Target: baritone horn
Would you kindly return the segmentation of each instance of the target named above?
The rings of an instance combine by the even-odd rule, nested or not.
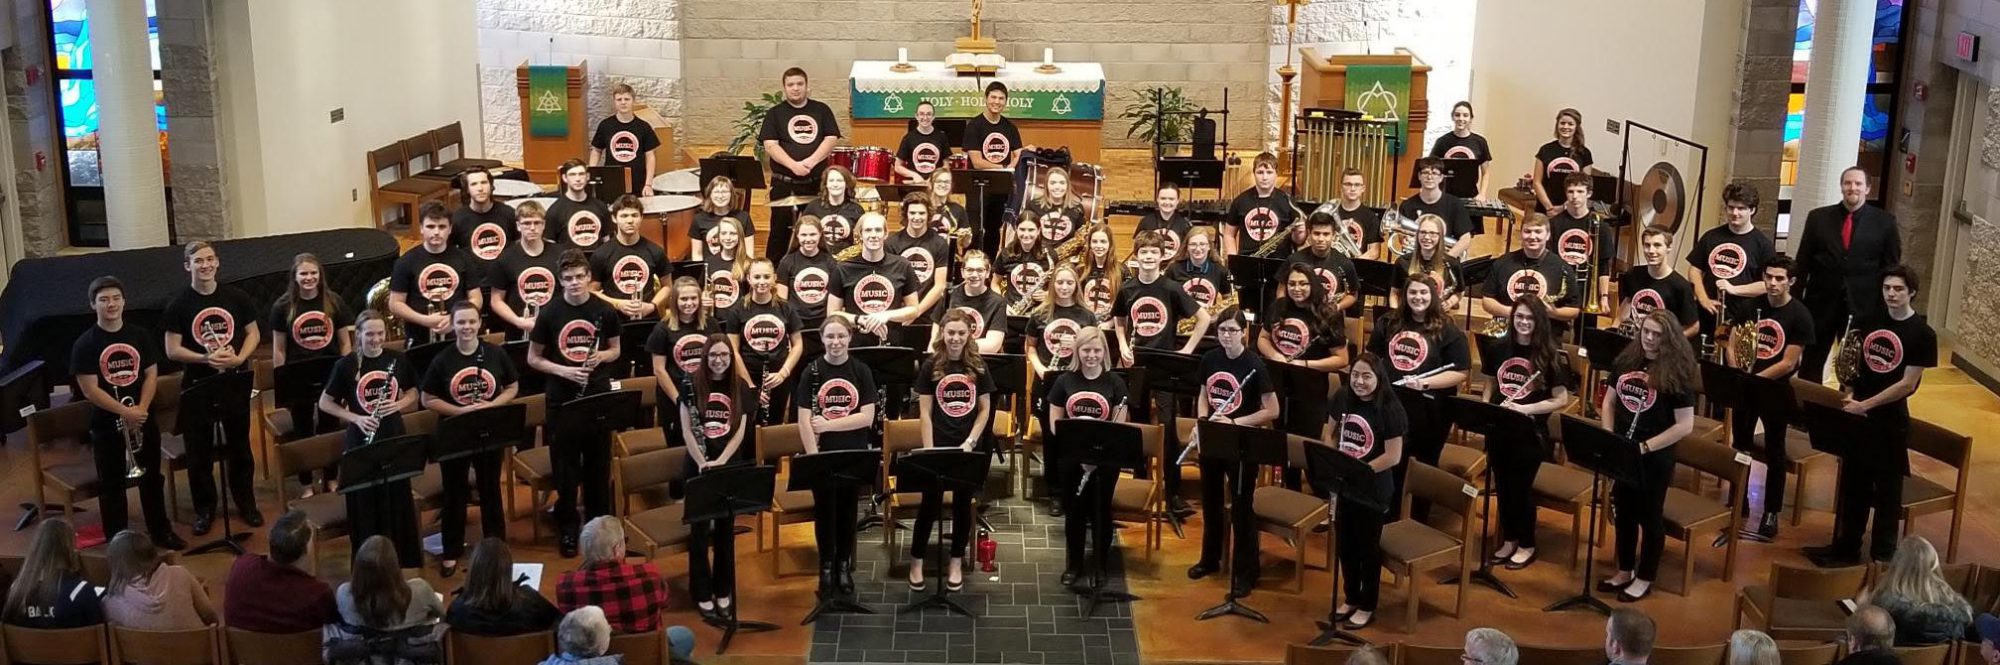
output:
[[[1388,249],[1398,259],[1416,252],[1418,248],[1417,236],[1420,226],[1421,218],[1414,220],[1404,217],[1395,208],[1385,208],[1381,220],[1381,234]],[[1446,233],[1442,233],[1440,243],[1440,250],[1448,252],[1456,246],[1457,238]]]

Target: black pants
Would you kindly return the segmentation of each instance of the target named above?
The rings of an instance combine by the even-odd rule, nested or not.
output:
[[[1169,501],[1179,501],[1182,484],[1182,466],[1175,463],[1184,447],[1178,439],[1177,424],[1177,405],[1173,395],[1154,392],[1151,398],[1143,398],[1134,402],[1137,408],[1131,415],[1133,422],[1149,422],[1161,425],[1164,429],[1166,439],[1163,444],[1165,458],[1161,461],[1163,493]],[[1139,479],[1150,479],[1150,469],[1140,468],[1134,472]]]
[[[1783,511],[1789,460],[1786,445],[1788,405],[1777,408],[1765,408],[1759,404],[1756,396],[1745,393],[1742,404],[1733,410],[1731,417],[1732,439],[1737,449],[1757,453],[1767,468],[1764,480],[1763,512],[1773,516]],[[1760,420],[1765,431],[1760,451],[1755,443],[1755,427]],[[1747,515],[1748,506],[1747,501],[1743,508]]]
[[[240,400],[227,405],[214,417],[221,421],[226,444],[221,452],[226,471],[227,489],[239,512],[247,512],[255,507],[253,480],[254,466],[250,445],[248,395],[243,395]],[[214,465],[218,461],[213,423],[209,418],[183,418],[182,429],[187,451],[187,466],[191,498],[198,514],[213,514],[218,502]]]
[[[1539,441],[1508,441],[1501,445],[1519,448],[1508,453],[1492,456],[1492,463],[1500,535],[1503,542],[1512,542],[1523,548],[1536,548],[1537,512],[1533,487],[1543,461]]]
[[[1433,466],[1438,465],[1451,427],[1446,420],[1445,405],[1442,399],[1427,397],[1408,391],[1396,391],[1401,395],[1409,426],[1405,439],[1405,458],[1396,470],[1393,497],[1401,498],[1410,460],[1420,461]],[[1411,502],[1410,518],[1420,522],[1428,521],[1431,505],[1429,501],[1416,499]],[[1400,501],[1392,501],[1391,516],[1397,515]]]
[[[1033,388],[1032,407],[1041,432],[1043,445],[1042,466],[1045,491],[1044,496],[1049,501],[1060,501],[1064,493],[1073,490],[1068,474],[1075,468],[1064,461],[1062,446],[1053,445],[1054,438],[1050,425],[1051,406],[1047,402],[1048,391],[1059,374],[1055,372],[1048,372],[1037,378]]]
[[[1380,540],[1383,529],[1390,515],[1351,501],[1338,501],[1335,518],[1336,552],[1342,578],[1342,591],[1349,606],[1362,611],[1374,612],[1378,604],[1382,559]],[[1393,498],[1397,473],[1376,473],[1377,495],[1386,505]]]
[[[980,228],[979,247],[990,256],[996,256],[1002,240],[1002,229],[1007,225],[1008,195],[989,195],[980,200],[968,194],[967,199],[968,206],[977,206],[980,211]]]
[[[1066,570],[1085,571],[1084,563],[1086,536],[1096,545],[1091,569],[1101,572],[1107,568],[1112,549],[1113,521],[1111,517],[1113,493],[1119,473],[1117,468],[1099,468],[1086,475],[1081,465],[1072,464],[1068,475],[1079,484],[1064,491],[1061,497],[1066,509],[1064,528]]]
[[[505,512],[502,501],[501,482],[502,455],[497,449],[439,463],[443,478],[442,530],[441,534],[442,546],[441,559],[458,560],[464,550],[467,509],[471,493],[476,489],[480,507],[482,536],[505,539]],[[475,472],[478,476],[476,484],[468,481],[468,472]]]
[[[1670,448],[1643,455],[1640,461],[1640,483],[1636,485],[1623,483],[1613,484],[1612,499],[1615,510],[1615,547],[1619,571],[1634,571],[1638,579],[1653,581],[1657,579],[1657,572],[1664,545],[1663,505],[1676,463],[1675,449]]]
[[[696,602],[704,602],[723,597],[733,597],[735,588],[734,519],[717,519],[690,524],[689,543],[689,592]],[[688,457],[685,476],[691,478],[700,474],[692,457]]]
[[[551,429],[550,445],[556,497],[554,509],[559,534],[573,536],[579,532],[582,521],[611,513],[610,461],[611,453],[608,437],[604,432],[591,430],[564,432]],[[559,422],[558,409],[551,401],[547,420],[552,424]],[[580,487],[585,515],[580,519],[576,507]]]
[[[1847,323],[1846,319],[1851,310],[1843,297],[1827,301],[1806,303],[1813,316],[1815,338],[1813,343],[1805,346],[1798,372],[1799,377],[1815,383],[1823,383],[1825,376],[1825,369],[1832,347],[1845,331]]]
[[[107,539],[128,527],[127,487],[134,481],[127,478],[126,447],[124,437],[114,418],[107,418],[101,413],[92,420],[91,433],[94,465],[99,479],[99,503],[103,531]],[[136,480],[140,490],[140,500],[147,531],[156,541],[173,531],[165,508],[161,467],[160,434],[155,423],[149,420],[142,427],[142,445],[133,457],[138,467],[146,471]]]
[[[854,557],[857,528],[860,488],[855,486],[843,486],[835,488],[817,488],[813,490],[815,523],[814,530],[822,568],[852,561]]]
[[[1838,478],[1838,506],[1832,547],[1841,555],[1859,557],[1863,540],[1863,532],[1872,526],[1869,551],[1871,557],[1885,560],[1894,554],[1896,542],[1900,534],[1902,487],[1908,466],[1906,445],[1907,421],[1903,416],[1870,416],[1871,432],[1857,441],[1859,445],[1887,448],[1862,460],[1842,461]]]
[[[949,518],[952,523],[949,539],[949,557],[962,558],[966,555],[968,542],[974,521],[972,513],[973,494],[968,492],[953,492]],[[923,493],[915,522],[910,554],[912,558],[921,559],[926,556],[931,539],[931,531],[939,516],[945,502],[943,492],[929,491]]]
[[[1233,537],[1234,543],[1231,552],[1232,586],[1243,589],[1253,588],[1261,572],[1257,531],[1255,525],[1252,500],[1258,469],[1256,465],[1228,462],[1204,460],[1200,463],[1202,486],[1202,514],[1204,520],[1200,561],[1205,564],[1219,564],[1225,547]]]
[[[388,538],[394,544],[401,568],[416,568],[422,565],[421,537],[414,498],[407,479],[347,493],[345,497],[352,532],[349,539],[355,553],[370,536],[380,535]],[[404,430],[401,418],[396,415],[382,420],[375,438],[376,442],[386,442],[402,434]],[[364,437],[358,429],[351,426],[346,429],[346,449],[351,450],[361,445]]]

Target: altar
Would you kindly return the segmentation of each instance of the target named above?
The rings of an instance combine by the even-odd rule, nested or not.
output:
[[[1048,73],[1037,72],[1038,62],[1008,62],[996,72],[975,76],[961,75],[942,61],[910,62],[910,70],[898,72],[893,61],[855,61],[850,72],[850,114],[852,125],[851,145],[896,148],[908,128],[919,101],[933,102],[939,119],[969,119],[984,112],[984,88],[992,81],[1001,81],[1009,90],[1009,103],[1004,115],[1017,124],[1024,142],[1040,147],[1068,146],[1074,160],[1099,163],[1106,97],[1103,67],[1096,63],[1056,63],[1059,71]]]

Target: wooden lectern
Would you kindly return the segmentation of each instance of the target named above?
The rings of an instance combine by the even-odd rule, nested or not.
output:
[[[1406,191],[1409,174],[1413,173],[1415,160],[1428,152],[1429,146],[1422,144],[1429,117],[1427,86],[1430,67],[1406,49],[1398,48],[1393,54],[1320,56],[1313,47],[1301,48],[1302,63],[1307,67],[1301,79],[1300,108],[1343,108],[1345,104],[1346,74],[1348,65],[1408,65],[1411,69],[1410,111],[1403,153],[1397,161],[1401,182],[1393,183],[1396,192]],[[1292,137],[1282,137],[1283,144],[1289,146]]]
[[[530,125],[532,102],[529,97],[529,65],[525,62],[517,67],[517,90],[520,101],[520,129],[522,145],[523,167],[535,182],[557,182],[557,168],[566,160],[587,158],[588,154],[589,129],[586,124],[587,63],[581,63],[567,68],[566,94],[568,107],[567,131],[564,137],[538,137],[533,134]]]

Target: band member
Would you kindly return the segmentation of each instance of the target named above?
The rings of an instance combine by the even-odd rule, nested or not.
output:
[[[455,304],[452,310],[454,346],[437,354],[423,374],[421,386],[422,405],[444,419],[497,407],[513,401],[519,390],[517,370],[506,352],[498,346],[480,341],[480,313],[467,302]],[[443,480],[440,575],[449,578],[457,572],[459,557],[464,552],[466,511],[474,487],[468,481],[468,471],[478,474],[476,486],[481,515],[481,533],[486,537],[504,537],[506,524],[501,482],[503,452],[497,448],[439,462]]]
[[[1857,321],[1882,312],[1882,304],[1875,294],[1885,269],[1901,262],[1902,246],[1895,217],[1879,208],[1866,205],[1870,190],[1867,174],[1857,165],[1842,172],[1840,183],[1842,198],[1840,203],[1815,209],[1807,215],[1802,238],[1798,246],[1800,297],[1814,314],[1815,330],[1844,331],[1851,320]],[[1821,383],[1833,339],[1838,336],[1829,334],[1807,347],[1801,378]]]
[[[655,195],[650,183],[652,174],[656,173],[656,151],[662,144],[650,122],[638,119],[633,112],[635,93],[629,84],[620,82],[613,85],[610,91],[615,113],[599,121],[590,142],[590,166],[608,165],[624,167],[628,170],[630,179],[625,191],[638,193],[643,196]]]
[[[703,261],[703,275],[710,298],[710,306],[719,312],[734,308],[741,299],[744,278],[751,263],[751,255],[735,218],[726,218],[719,221],[712,236],[716,241]]]
[[[1442,248],[1446,225],[1443,219],[1436,215],[1424,215],[1416,218],[1417,230],[1414,241],[1414,249],[1397,259],[1396,282],[1391,292],[1392,306],[1400,300],[1400,293],[1410,277],[1419,274],[1429,275],[1443,288],[1442,311],[1457,311],[1462,290],[1461,285],[1462,270],[1460,260]]]
[[[836,141],[842,136],[837,117],[825,103],[808,98],[809,78],[803,69],[791,67],[781,75],[784,103],[773,106],[764,119],[758,135],[771,164],[771,201],[815,194]],[[794,213],[790,207],[773,205],[771,209],[771,238],[790,237]],[[782,248],[767,248],[767,255],[782,255]]]
[[[1179,207],[1180,199],[1179,187],[1171,182],[1164,182],[1156,192],[1155,204],[1156,209],[1141,217],[1134,233],[1134,238],[1147,231],[1157,232],[1160,236],[1163,261],[1170,261],[1178,257],[1183,242],[1194,225],[1189,215]]]
[[[957,448],[970,452],[978,449],[992,414],[992,394],[997,390],[973,340],[974,315],[964,310],[945,313],[923,369],[919,397],[919,412],[923,425],[921,431],[925,448]],[[973,492],[953,492],[950,517],[952,528],[945,584],[947,590],[957,592],[963,587],[963,563],[974,519],[972,513]],[[931,532],[945,501],[941,491],[925,491],[922,497],[911,542],[909,584],[913,592],[925,589],[923,563]]]
[[[1763,264],[1777,255],[1777,248],[1770,236],[1757,230],[1754,223],[1760,196],[1754,188],[1739,182],[1730,184],[1723,189],[1725,224],[1702,233],[1686,256],[1701,308],[1699,312],[1701,330],[1712,331],[1717,329],[1718,320],[1738,321],[1751,314],[1749,300],[1764,293]]]
[[[733,181],[725,176],[716,176],[706,186],[702,204],[696,212],[691,223],[689,235],[692,260],[704,260],[717,242],[715,235],[722,219],[733,219],[744,233],[745,252],[751,252],[755,243],[755,227],[747,210],[738,208],[735,204],[735,192]],[[771,251],[781,251],[774,247]]]
[[[1833,542],[1829,546],[1807,548],[1807,557],[1821,567],[1852,565],[1860,560],[1863,531],[1873,526],[1869,556],[1876,561],[1890,560],[1899,531],[1903,479],[1909,468],[1907,442],[1909,423],[1908,399],[1920,386],[1923,370],[1937,365],[1937,337],[1924,316],[1915,312],[1911,305],[1920,287],[1917,275],[1906,266],[1893,265],[1882,270],[1881,289],[1885,311],[1857,321],[1860,343],[1856,378],[1842,407],[1846,412],[1866,416],[1872,432],[1856,433],[1856,457],[1843,460],[1839,482],[1840,507],[1836,517]]]
[[[547,376],[545,391],[548,423],[561,423],[560,412],[569,401],[607,391],[615,362],[620,356],[620,316],[612,306],[590,295],[590,268],[581,250],[564,251],[557,274],[563,293],[543,308],[529,337],[528,367]],[[559,536],[559,549],[564,559],[576,556],[580,523],[576,499],[581,484],[585,519],[611,514],[610,451],[607,432],[551,426],[549,441],[555,485],[555,519]]]
[[[669,315],[663,317],[647,338],[646,345],[651,361],[651,372],[664,396],[660,403],[659,413],[664,416],[658,419],[666,429],[666,441],[669,446],[679,445],[681,439],[675,410],[682,399],[682,383],[685,378],[700,370],[708,339],[723,334],[722,316],[703,304],[703,286],[695,277],[683,276],[673,281]]]
[[[741,361],[737,367],[737,381],[757,389],[763,417],[759,424],[776,424],[785,412],[787,392],[792,386],[790,380],[804,353],[803,323],[788,301],[777,298],[775,270],[767,258],[752,262],[747,275],[749,294],[740,305],[724,314],[724,328],[729,334],[728,340]]]
[[[918,314],[919,296],[915,289],[917,280],[908,260],[887,251],[886,236],[886,218],[879,214],[867,213],[858,220],[856,231],[861,249],[858,255],[841,263],[842,283],[849,288],[843,306],[849,306],[856,318],[854,322],[864,341],[873,344],[887,340],[889,323],[907,324]]]
[[[1531,172],[1532,190],[1537,199],[1537,212],[1545,213],[1559,207],[1557,201],[1564,197],[1563,188],[1567,173],[1587,173],[1594,162],[1591,151],[1586,147],[1580,112],[1572,108],[1564,108],[1557,112],[1553,132],[1553,140],[1542,145],[1537,151]]]
[[[1289,194],[1277,189],[1277,159],[1274,153],[1262,152],[1253,161],[1254,186],[1236,196],[1232,201],[1222,223],[1222,243],[1219,251],[1223,257],[1245,254],[1265,256],[1281,256],[1274,243],[1284,242],[1281,234],[1288,234],[1297,220],[1297,211]],[[1272,250],[1263,250],[1270,245]]]
[[[644,220],[643,207],[636,196],[624,195],[611,206],[616,233],[611,243],[603,243],[590,257],[596,296],[612,306],[627,320],[657,318],[659,310],[663,309],[664,295],[658,288],[660,276],[670,274],[664,249],[639,233],[639,224]]]
[[[1577,302],[1587,302],[1591,286],[1588,282],[1594,263],[1597,277],[1596,291],[1598,295],[1600,312],[1612,312],[1611,293],[1612,256],[1617,254],[1615,248],[1617,230],[1605,223],[1589,208],[1593,182],[1588,174],[1572,173],[1564,177],[1564,201],[1562,207],[1548,215],[1551,236],[1556,253],[1570,269],[1571,278],[1569,292],[1577,294]]]
[[[383,348],[387,340],[386,323],[373,310],[361,312],[357,321],[358,343],[355,353],[342,356],[336,363],[319,400],[320,410],[346,423],[344,449],[350,451],[379,442],[386,443],[405,433],[401,413],[414,407],[418,396],[416,371],[401,352]],[[374,535],[384,536],[394,544],[401,568],[419,568],[422,560],[421,537],[414,498],[407,479],[344,493],[354,549]]]
[[[982,250],[973,249],[966,252],[959,264],[964,277],[961,283],[950,290],[945,315],[961,310],[969,317],[971,342],[979,354],[998,353],[1002,351],[1007,322],[1007,302],[994,288],[991,262]],[[934,328],[931,343],[935,344],[941,329]]]
[[[1089,224],[1085,230],[1083,254],[1078,259],[1081,294],[1086,304],[1107,327],[1113,319],[1116,297],[1122,286],[1125,269],[1117,260],[1117,250],[1113,234],[1108,224]]]
[[[1739,449],[1755,450],[1755,428],[1760,420],[1764,426],[1764,435],[1761,452],[1766,466],[1764,483],[1763,516],[1755,532],[1756,539],[1767,541],[1775,538],[1784,502],[1788,459],[1786,444],[1789,415],[1794,406],[1789,395],[1789,380],[1797,371],[1806,345],[1812,344],[1817,335],[1810,313],[1800,301],[1790,295],[1797,263],[1790,257],[1779,255],[1764,263],[1765,296],[1757,300],[1755,325],[1758,339],[1753,358],[1734,358],[1732,365],[1747,368],[1758,376],[1785,382],[1787,396],[1778,403],[1764,405],[1758,398],[1759,391],[1746,390],[1742,396],[1743,404],[1732,412],[1732,439]]]
[[[1095,574],[1081,586],[1098,586],[1108,573],[1114,526],[1110,518],[1114,488],[1119,474],[1117,469],[1096,469],[1071,460],[1071,451],[1065,451],[1063,476],[1072,477],[1077,487],[1061,490],[1060,501],[1067,505],[1064,529],[1065,567],[1059,581],[1066,587],[1076,584],[1087,569]],[[1128,390],[1123,378],[1110,370],[1106,339],[1101,329],[1090,328],[1079,331],[1071,343],[1076,361],[1075,369],[1057,376],[1048,391],[1049,433],[1056,434],[1065,419],[1128,421]],[[1083,566],[1086,530],[1095,545],[1095,557],[1090,568]],[[1050,452],[1063,446],[1048,446]]]
[[[1021,217],[1013,227],[1014,231],[998,255],[997,265],[1005,288],[1005,296],[1009,304],[1009,314],[1023,313],[1039,301],[1049,269],[1055,264],[1054,258],[1040,236],[1038,221],[1031,217]]]
[[[1047,173],[1040,194],[1027,203],[1022,212],[1022,217],[1031,217],[1037,220],[1044,243],[1055,251],[1057,261],[1070,261],[1080,253],[1080,248],[1073,248],[1071,241],[1089,219],[1079,200],[1072,195],[1069,189],[1069,173],[1061,168],[1050,168]]]
[[[165,357],[185,366],[181,385],[183,392],[218,373],[242,370],[260,342],[262,332],[254,306],[243,290],[217,282],[221,261],[209,242],[194,241],[184,247],[184,267],[190,274],[190,288],[176,295],[161,312]],[[209,534],[217,502],[214,468],[216,450],[221,448],[227,477],[227,491],[244,523],[255,528],[263,525],[263,515],[256,509],[252,477],[254,465],[250,448],[250,394],[230,394],[220,413],[183,409],[179,421],[188,454],[187,465],[191,497],[196,508],[192,534],[200,537]],[[214,419],[220,419],[223,441],[215,441]]]
[[[1028,314],[1027,336],[1033,343],[1024,345],[1032,371],[1036,392],[1045,397],[1059,374],[1076,369],[1073,342],[1078,333],[1087,328],[1096,328],[1102,323],[1080,298],[1076,267],[1060,264],[1050,273],[1043,299]],[[1055,447],[1046,447],[1044,481],[1052,498],[1066,496],[1073,490],[1069,476],[1070,466],[1062,460],[1063,452]],[[1036,410],[1044,432],[1048,432],[1048,412],[1045,408]],[[1060,518],[1066,508],[1059,500],[1052,508],[1052,514]]]
[[[563,249],[559,243],[545,239],[546,223],[543,209],[539,202],[529,201],[521,204],[516,210],[516,226],[520,241],[508,247],[487,271],[487,299],[495,316],[508,325],[508,339],[523,339],[532,329],[539,310],[553,299],[557,290],[556,268]]]
[[[1398,207],[1398,213],[1405,219],[1420,219],[1425,215],[1436,215],[1446,223],[1447,250],[1452,256],[1462,260],[1470,251],[1471,237],[1477,228],[1460,198],[1443,191],[1441,187],[1444,176],[1442,163],[1434,158],[1426,157],[1416,160],[1415,167],[1418,177],[1419,191],[1403,201]]]
[[[970,221],[965,206],[951,200],[954,178],[953,172],[948,169],[939,169],[929,176],[930,186],[928,192],[934,230],[942,234],[958,238],[960,242],[960,251],[978,248],[972,236],[973,231],[969,226]]]
[[[1663,506],[1676,464],[1675,444],[1693,431],[1693,402],[1697,388],[1696,361],[1687,339],[1676,333],[1679,323],[1666,311],[1655,311],[1640,322],[1637,344],[1628,344],[1612,364],[1611,383],[1599,403],[1601,426],[1638,444],[1640,454],[1638,483],[1614,482],[1612,494],[1618,572],[1596,586],[1601,593],[1617,592],[1621,601],[1634,602],[1647,596],[1656,577],[1664,540]]]
[[[1697,303],[1693,285],[1668,265],[1673,232],[1660,225],[1649,225],[1640,234],[1641,257],[1644,263],[1627,270],[1619,279],[1620,298],[1625,304],[1618,323],[1621,329],[1656,310],[1668,311],[1680,325],[1683,336],[1692,338],[1698,330]]]
[[[1483,136],[1471,131],[1474,114],[1472,106],[1469,101],[1458,101],[1451,110],[1452,131],[1439,137],[1433,144],[1428,157],[1443,159],[1468,159],[1478,162],[1478,171],[1474,196],[1478,198],[1485,198],[1488,168],[1492,159],[1487,140]]]
[[[1319,293],[1342,312],[1356,304],[1358,279],[1355,266],[1350,258],[1334,250],[1335,235],[1340,222],[1332,213],[1316,212],[1308,216],[1307,221],[1309,244],[1287,257],[1287,264],[1304,264],[1320,283]]]
[[[1384,361],[1367,351],[1355,360],[1344,388],[1332,397],[1327,408],[1328,418],[1317,444],[1328,445],[1353,458],[1365,462],[1374,473],[1373,494],[1385,506],[1394,506],[1409,421],[1400,401],[1389,393],[1379,370]],[[1332,618],[1351,631],[1371,626],[1377,605],[1381,573],[1381,533],[1393,510],[1380,511],[1349,501],[1336,501],[1334,522],[1339,545],[1337,549],[1345,601],[1338,604]]]
[[[952,153],[952,147],[944,132],[935,126],[936,111],[933,103],[927,100],[918,103],[914,113],[914,127],[901,138],[896,154],[895,171],[904,182],[924,182],[935,172],[942,169],[949,171],[945,164]]]
[[[1404,284],[1400,306],[1376,320],[1367,348],[1386,362],[1377,371],[1384,383],[1402,389],[1395,391],[1409,417],[1410,429],[1404,450],[1406,458],[1437,466],[1450,428],[1444,412],[1445,399],[1454,394],[1467,377],[1471,360],[1466,336],[1441,308],[1436,295],[1441,289],[1435,279],[1425,274],[1412,277]],[[1429,502],[1413,502],[1411,518],[1422,522],[1428,517]],[[1398,471],[1396,496],[1400,496],[1405,473]]]
[[[404,336],[410,346],[445,340],[450,336],[449,306],[459,300],[468,300],[478,307],[483,304],[483,294],[476,286],[482,273],[474,259],[462,250],[448,245],[451,228],[450,216],[440,202],[428,202],[421,209],[419,230],[422,243],[395,260],[391,273],[388,305],[390,314],[404,323]]]
[[[1349,361],[1343,313],[1325,299],[1321,280],[1310,266],[1295,262],[1288,265],[1280,277],[1283,288],[1279,298],[1274,300],[1262,318],[1267,333],[1257,337],[1258,352],[1267,362],[1297,365],[1324,372],[1334,372],[1345,368]]]
[[[838,264],[831,252],[825,251],[823,228],[817,217],[803,216],[795,224],[791,251],[777,264],[778,294],[791,305],[798,316],[804,329],[817,329],[829,311],[838,311],[841,307],[840,299],[845,290]]]
[[[607,205],[589,193],[589,172],[586,164],[581,160],[572,159],[565,162],[558,169],[561,181],[561,192],[547,208],[546,217],[549,222],[556,225],[557,232],[548,235],[561,244],[574,247],[587,253],[595,250],[604,235],[612,213]]]
[[[517,211],[514,207],[496,202],[492,197],[494,186],[492,174],[484,168],[472,168],[463,172],[459,177],[466,194],[467,202],[451,213],[452,233],[450,244],[466,251],[479,261],[482,268],[488,268],[518,236],[516,225]]]
[[[951,241],[932,230],[928,195],[912,193],[904,197],[902,209],[903,217],[902,229],[885,240],[886,252],[904,257],[914,278],[913,292],[918,295],[918,301],[911,320],[934,321],[945,291],[945,286],[950,283]]]
[[[968,121],[961,138],[961,147],[974,169],[987,170],[1002,169],[1011,170],[1016,167],[1023,152],[1033,147],[1025,144],[1014,123],[1003,115],[1009,94],[1006,86],[999,81],[993,81],[984,88],[984,113]],[[1021,200],[1026,188],[1024,183],[1019,183],[1009,194],[989,194],[979,204],[982,210],[980,248],[992,252],[999,247],[1002,227],[1011,221],[1007,213]]]
[[[1348,258],[1361,258],[1374,259],[1382,256],[1381,211],[1362,203],[1367,189],[1366,177],[1358,168],[1349,167],[1343,170],[1340,182],[1340,199],[1330,211],[1339,222],[1338,232],[1347,236],[1354,246],[1361,248],[1361,254]]]
[[[1491,356],[1482,356],[1482,372],[1489,377],[1484,389],[1484,401],[1529,416],[1537,422],[1533,441],[1504,441],[1488,447],[1497,497],[1499,528],[1502,544],[1492,555],[1490,563],[1518,571],[1537,560],[1536,506],[1533,486],[1542,463],[1553,458],[1553,447],[1548,425],[1548,414],[1562,411],[1569,406],[1576,383],[1561,342],[1550,323],[1547,305],[1540,300],[1522,299],[1510,309],[1507,339],[1490,347]]]
[[[692,394],[676,401],[678,428],[688,453],[683,474],[690,479],[722,467],[755,463],[750,454],[739,454],[752,426],[751,413],[758,395],[741,378],[746,374],[738,364],[729,339],[711,335],[701,353],[700,369],[688,375]],[[731,615],[735,583],[734,518],[725,517],[688,524],[689,592],[704,620]],[[768,272],[768,260],[758,261]]]
[[[1233,540],[1230,598],[1249,596],[1259,576],[1258,533],[1252,502],[1258,470],[1255,464],[1227,462],[1205,458],[1200,460],[1204,519],[1201,558],[1188,571],[1188,579],[1200,579],[1219,570],[1225,546]],[[1195,400],[1198,419],[1262,428],[1275,422],[1279,414],[1279,403],[1266,365],[1245,346],[1248,327],[1243,311],[1231,306],[1216,320],[1218,346],[1202,356],[1197,376],[1202,377],[1202,395]],[[1198,428],[1190,446],[1201,445]]]
[[[857,450],[873,448],[870,429],[875,419],[879,393],[869,366],[853,361],[848,352],[856,328],[851,318],[843,314],[829,315],[820,332],[825,354],[810,363],[793,396],[799,433],[806,454],[838,450]],[[820,593],[854,593],[853,571],[857,523],[858,488],[849,484],[833,488],[817,487],[813,490],[815,539],[820,560]]]
[[[820,220],[824,237],[822,243],[828,251],[837,254],[854,243],[853,233],[855,224],[865,212],[860,203],[852,199],[855,180],[850,171],[840,166],[833,166],[826,169],[820,185],[818,197],[804,208],[803,215],[816,217]]]
[[[1233,277],[1212,251],[1216,233],[1213,227],[1199,226],[1191,229],[1184,244],[1183,259],[1172,263],[1168,271],[1168,276],[1180,284],[1185,292],[1192,297],[1204,310],[1214,313],[1227,300],[1226,296],[1234,293]]]
[[[1138,265],[1133,278],[1121,284],[1113,309],[1115,328],[1121,351],[1120,363],[1128,367],[1137,364],[1134,349],[1143,347],[1191,354],[1213,320],[1211,315],[1194,297],[1175,280],[1161,272],[1161,263],[1164,259],[1165,233],[1158,231],[1140,232],[1135,242],[1134,257]],[[1179,323],[1187,317],[1196,317],[1194,332],[1183,342],[1175,342]]]
[[[323,289],[323,269],[320,260],[310,252],[295,256],[286,293],[274,302],[267,320],[273,337],[272,367],[280,367],[289,363],[352,353],[354,332],[354,313],[344,302],[338,293]],[[322,415],[311,402],[287,406],[292,430],[281,434],[293,439],[335,430],[337,424]],[[310,470],[299,473],[303,496],[310,497],[315,493]],[[337,473],[336,465],[323,470],[330,482]]]
[[[153,332],[124,320],[125,301],[123,284],[113,276],[94,278],[89,286],[89,303],[97,321],[73,343],[69,367],[79,393],[91,404],[90,433],[92,457],[100,489],[99,506],[104,531],[112,535],[125,530],[128,522],[127,487],[136,479],[127,474],[135,470],[146,531],[157,545],[176,551],[187,545],[173,530],[164,502],[159,430],[149,411],[156,396],[157,366],[162,357]]]
[[[1516,300],[1529,297],[1539,298],[1552,304],[1550,314],[1559,330],[1580,315],[1582,309],[1576,304],[1581,295],[1567,288],[1569,268],[1554,252],[1548,251],[1549,227],[1546,217],[1533,216],[1520,223],[1521,248],[1498,257],[1490,272],[1479,305],[1491,317],[1505,317]]]

